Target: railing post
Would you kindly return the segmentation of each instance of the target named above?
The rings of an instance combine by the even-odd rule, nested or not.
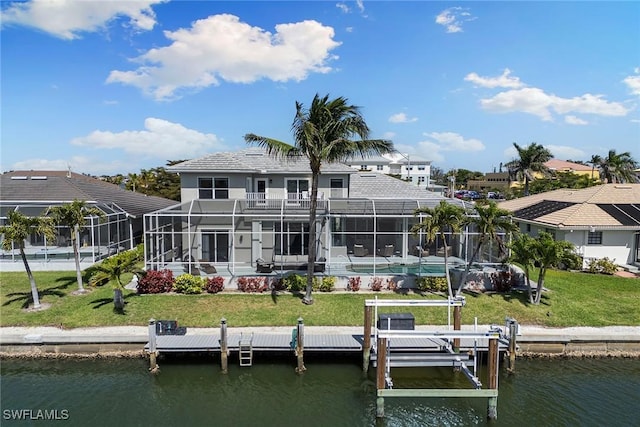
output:
[[[372,318],[372,307],[365,305],[364,310],[364,321],[363,344],[363,370],[365,374],[368,372],[370,362],[371,346],[371,340]]]
[[[296,372],[300,374],[307,370],[304,364],[304,324],[301,316],[297,321],[297,333],[296,348],[295,353],[297,357],[297,363]]]
[[[459,331],[461,330],[461,310],[462,306],[457,305],[455,306],[454,307],[454,316],[453,320],[454,322],[454,330]],[[460,339],[458,338],[454,338],[453,343],[453,349],[455,352],[459,352],[460,346]]]
[[[148,325],[149,343],[149,352],[150,364],[149,371],[154,374],[158,373],[159,369],[157,362],[157,356],[156,333],[156,319],[151,318]]]
[[[376,404],[376,418],[384,418],[384,398],[378,395],[378,391],[386,388],[387,342],[387,338],[379,337],[377,341],[377,348],[376,361],[377,365],[376,380],[376,393],[377,397]]]
[[[220,338],[221,360],[221,370],[223,374],[228,374],[228,347],[227,324],[227,320],[223,317],[220,322]]]

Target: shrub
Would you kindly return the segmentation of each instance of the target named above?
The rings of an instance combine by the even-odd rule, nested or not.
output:
[[[420,291],[444,292],[448,292],[448,287],[446,277],[440,277],[428,276],[419,278],[417,282],[417,286]]]
[[[510,292],[515,282],[515,278],[511,271],[496,271],[498,272],[492,273],[490,279],[493,284],[495,291],[500,292]]]
[[[281,278],[274,278],[271,282],[271,289],[275,291],[282,291],[286,290],[286,286]]]
[[[595,273],[612,275],[616,272],[618,268],[616,264],[612,260],[606,257],[599,259],[593,259],[589,261],[588,266],[588,271],[591,273]]]
[[[370,282],[369,284],[369,288],[373,291],[378,292],[382,290],[383,288],[383,279],[379,277],[373,277]]]
[[[282,281],[285,288],[286,289],[292,292],[300,292],[306,288],[307,281],[305,276],[300,275],[296,274],[292,274],[283,278]]]
[[[203,278],[189,274],[182,274],[176,278],[174,286],[175,291],[179,293],[188,294],[199,294],[203,292],[204,282]]]
[[[206,282],[204,288],[207,293],[211,293],[213,294],[221,292],[224,288],[224,278],[220,276],[211,277],[206,279]]]
[[[315,291],[326,292],[331,292],[335,289],[335,284],[337,280],[335,276],[326,276],[321,278],[319,277],[315,277],[313,283],[313,288]]]
[[[150,270],[145,272],[139,280],[137,286],[137,292],[141,294],[153,294],[171,292],[173,289],[174,281],[173,272],[170,270]]]
[[[357,292],[361,287],[361,278],[359,277],[350,277],[348,280],[347,289],[348,291]]]
[[[386,282],[386,289],[390,291],[396,291],[398,288],[397,282],[392,278],[388,278]]]
[[[268,289],[268,279],[265,277],[240,277],[237,281],[239,290],[246,293],[262,293]]]

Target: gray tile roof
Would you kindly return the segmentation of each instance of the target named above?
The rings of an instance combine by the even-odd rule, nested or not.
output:
[[[419,200],[424,202],[423,206],[432,207],[437,205],[441,200],[445,200],[460,206],[470,206],[470,204],[458,199],[447,198],[399,179],[383,174],[372,172],[357,172],[350,177],[350,198],[379,199],[414,200]]]
[[[13,171],[0,175],[0,202],[7,204],[13,202],[36,203],[67,203],[76,199],[90,202],[105,203],[114,203],[135,218],[147,213],[179,203],[173,200],[153,196],[148,196],[138,193],[122,189],[116,185],[89,176],[63,171]],[[17,177],[27,177],[27,179],[14,179]]]
[[[309,161],[304,157],[284,159],[276,158],[267,154],[265,150],[259,147],[253,147],[234,152],[223,152],[213,153],[200,158],[189,160],[167,168],[167,170],[174,172],[230,172],[245,173],[250,172],[273,173],[295,173],[308,174],[310,170]],[[323,164],[321,171],[328,174],[335,173],[345,174],[354,172],[352,168],[339,163]]]

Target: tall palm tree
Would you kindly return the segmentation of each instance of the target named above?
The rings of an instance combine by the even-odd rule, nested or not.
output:
[[[7,215],[8,220],[7,225],[0,227],[0,234],[4,235],[1,245],[2,249],[9,251],[17,246],[24,264],[30,283],[34,309],[40,309],[41,307],[36,283],[32,272],[29,266],[27,258],[24,250],[25,246],[25,240],[29,238],[32,234],[44,236],[47,241],[54,240],[55,230],[53,224],[50,218],[42,217],[28,217],[16,211],[9,211]]]
[[[629,152],[624,152],[617,155],[616,150],[609,150],[608,154],[605,158],[600,158],[599,166],[601,177],[605,179],[607,183],[615,183],[636,182],[636,177],[633,170],[637,167],[637,163],[631,156]]]
[[[78,289],[78,293],[86,292],[83,286],[82,275],[80,267],[79,244],[79,237],[80,233],[85,227],[87,216],[96,216],[100,218],[106,217],[104,212],[95,207],[87,206],[85,201],[75,200],[73,202],[64,204],[59,206],[52,207],[49,212],[56,224],[69,227],[71,235],[71,239],[75,262]]]
[[[596,168],[599,168],[599,166],[602,161],[602,160],[601,156],[597,155],[592,155],[592,156],[589,162],[588,163],[592,165],[591,178],[594,179],[594,173]]]
[[[465,221],[465,213],[464,209],[456,205],[449,203],[442,199],[439,204],[433,208],[419,208],[414,211],[414,216],[427,215],[420,223],[414,225],[410,230],[413,234],[424,233],[427,241],[434,242],[438,237],[442,240],[444,248],[444,257],[445,273],[447,284],[449,297],[453,296],[451,281],[449,276],[448,259],[448,247],[445,232],[458,233],[460,232]]]
[[[475,211],[476,215],[471,215],[467,216],[466,225],[471,225],[479,235],[477,242],[471,257],[467,264],[455,295],[459,295],[463,288],[471,266],[476,259],[484,243],[493,242],[498,243],[498,253],[504,256],[507,252],[507,248],[501,234],[506,233],[514,233],[519,231],[519,227],[511,220],[511,214],[509,211],[499,208],[495,202],[491,201],[485,204],[475,204]]]
[[[530,273],[534,266],[534,261],[533,257],[536,240],[532,237],[526,234],[520,234],[517,238],[512,240],[510,246],[510,256],[509,258],[510,262],[516,263],[521,265],[524,271],[526,284],[528,292],[528,296],[530,304],[535,304],[530,279]]]
[[[524,182],[524,195],[529,196],[529,183],[535,178],[533,173],[537,172],[546,175],[550,172],[544,164],[553,157],[550,151],[539,144],[533,143],[525,147],[521,147],[516,143],[512,143],[518,153],[518,158],[505,164],[511,174],[515,175],[516,179]]]
[[[309,161],[312,177],[309,216],[309,228],[307,282],[306,292],[302,302],[306,304],[313,304],[312,291],[316,252],[316,222],[318,183],[322,164],[344,161],[351,156],[359,154],[363,156],[393,152],[393,142],[380,139],[369,139],[370,131],[358,107],[349,104],[347,98],[339,97],[331,100],[328,95],[321,97],[316,93],[309,109],[296,101],[296,112],[292,126],[294,141],[293,145],[267,137],[250,134],[245,135],[245,141],[265,148],[268,154],[279,158],[306,157]]]

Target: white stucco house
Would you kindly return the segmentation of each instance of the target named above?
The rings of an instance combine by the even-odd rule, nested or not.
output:
[[[503,202],[499,206],[512,212],[515,220],[519,223],[522,232],[535,236],[540,231],[547,231],[559,239],[573,243],[584,260],[584,268],[591,259],[609,258],[619,265],[637,269],[640,265],[640,184],[605,184],[583,189],[563,189],[533,195]]]

